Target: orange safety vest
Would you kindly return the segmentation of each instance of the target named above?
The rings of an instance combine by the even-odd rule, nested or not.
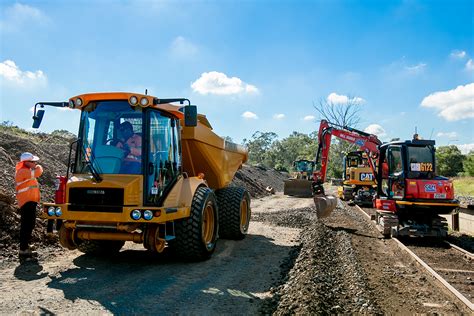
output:
[[[36,178],[40,176],[43,172],[43,168],[39,165],[36,166],[36,168],[32,169],[26,167],[23,162],[19,162],[16,166],[16,173],[15,177],[16,185],[16,195],[19,207],[21,207],[28,202],[40,202],[40,193],[39,186],[38,182]]]

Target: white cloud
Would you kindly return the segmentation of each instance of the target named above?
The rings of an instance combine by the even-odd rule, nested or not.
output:
[[[405,66],[405,70],[410,74],[417,74],[422,73],[427,65],[426,63],[418,63],[417,65],[411,66]]]
[[[451,52],[450,56],[454,58],[464,59],[463,58],[467,55],[465,51],[455,50]]]
[[[458,147],[462,154],[467,154],[471,151],[474,151],[474,143],[469,143],[471,144],[467,144],[455,145]]]
[[[349,98],[348,96],[344,95],[340,95],[334,92],[332,93],[330,93],[327,98],[327,102],[333,104],[346,104],[350,103],[361,104],[365,102],[365,100],[364,99],[359,97]]]
[[[421,103],[421,107],[433,108],[437,111],[439,116],[449,121],[456,121],[470,118],[474,118],[474,83],[471,83],[464,86],[459,86],[454,89],[446,91],[441,91],[433,93],[424,98]]]
[[[364,132],[376,135],[377,136],[380,138],[386,137],[387,135],[386,131],[383,128],[383,127],[377,124],[371,124],[366,128],[365,128]]]
[[[28,71],[23,71],[16,65],[14,61],[10,60],[6,60],[0,64],[0,77],[2,77],[6,80],[3,82],[12,84],[16,86],[28,86],[37,84],[41,85],[45,85],[47,82],[47,78],[43,71],[39,70],[34,72]]]
[[[246,119],[258,119],[258,116],[254,113],[249,111],[245,111],[247,112],[244,112],[241,116]]]
[[[472,59],[469,59],[466,64],[465,67],[466,70],[469,71],[473,71],[474,69],[474,63]]]
[[[171,44],[170,49],[172,55],[178,57],[187,57],[194,56],[198,51],[198,50],[197,46],[193,44],[193,43],[181,36],[179,36],[175,38]]]
[[[315,118],[316,117],[312,115],[308,115],[304,117],[303,120],[306,121],[313,121]]]
[[[283,114],[276,114],[272,117],[275,119],[280,120],[285,118],[285,115]]]
[[[452,138],[456,138],[458,136],[456,132],[438,132],[437,135],[437,137],[443,137]]]
[[[210,94],[223,95],[228,95],[245,93],[250,94],[258,94],[259,90],[255,86],[248,84],[244,82],[239,78],[235,77],[227,77],[226,74],[214,71],[202,73],[201,77],[191,84],[191,86],[194,91],[204,95]]]
[[[9,7],[4,10],[3,18],[0,22],[0,30],[5,31],[16,31],[20,29],[24,26],[31,26],[32,22],[36,24],[45,24],[50,22],[50,19],[40,10],[34,7],[24,4],[16,3]]]

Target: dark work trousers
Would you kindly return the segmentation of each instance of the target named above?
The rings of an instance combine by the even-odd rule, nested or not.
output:
[[[37,202],[27,202],[20,209],[21,213],[21,217],[20,240],[20,250],[24,250],[28,249],[29,244],[32,234],[32,232],[35,226],[36,218],[36,212]]]

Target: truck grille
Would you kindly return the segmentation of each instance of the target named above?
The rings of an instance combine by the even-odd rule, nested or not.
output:
[[[116,188],[71,188],[69,191],[69,204],[68,210],[73,211],[107,212],[120,213],[123,211],[124,197],[124,190]]]

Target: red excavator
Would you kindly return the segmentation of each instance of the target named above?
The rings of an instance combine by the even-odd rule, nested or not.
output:
[[[331,141],[331,135],[358,145],[360,149],[367,153],[369,164],[377,182],[377,192],[373,202],[376,214],[373,218],[382,234],[387,238],[394,236],[446,237],[447,233],[446,219],[438,215],[449,214],[460,205],[454,198],[454,190],[452,181],[447,178],[436,175],[435,168],[435,140],[421,140],[416,133],[412,140],[400,141],[394,141],[384,144],[374,135],[352,128],[335,124],[322,120],[320,125],[318,137],[319,145],[316,157],[316,164],[321,163],[320,168],[316,167],[313,177],[313,185],[314,199],[319,217],[329,216],[336,206],[335,197],[325,195],[323,185],[326,179],[327,164]]]

